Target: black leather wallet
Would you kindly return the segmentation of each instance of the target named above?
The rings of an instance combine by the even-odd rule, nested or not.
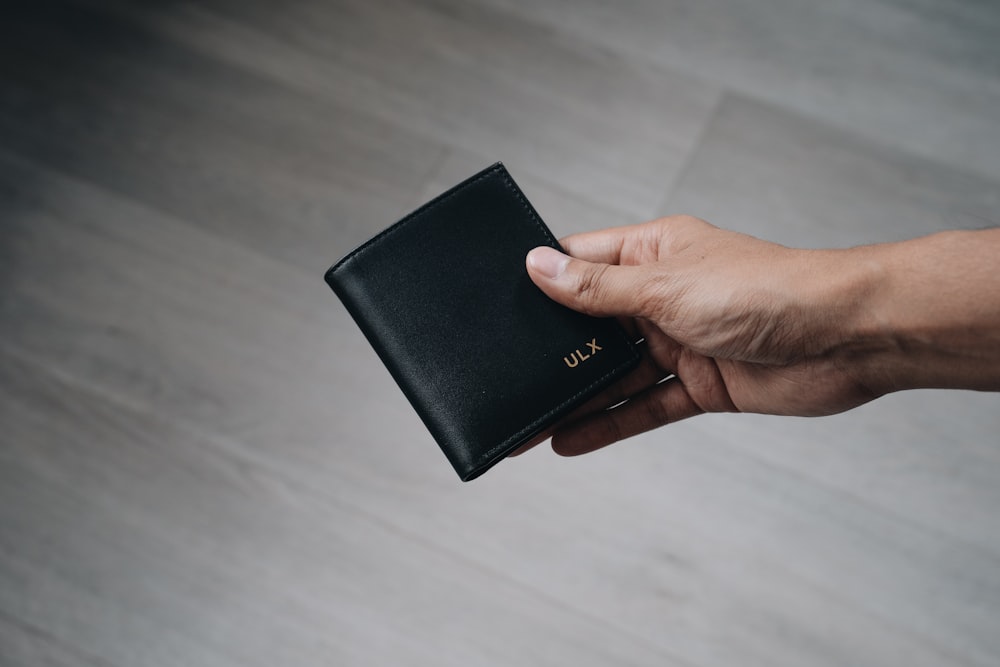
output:
[[[530,281],[524,264],[527,252],[538,245],[560,246],[501,163],[497,163],[435,198],[347,255],[327,271],[325,278],[355,320],[464,482],[476,477],[636,365],[638,354],[618,322],[582,315],[551,301]]]

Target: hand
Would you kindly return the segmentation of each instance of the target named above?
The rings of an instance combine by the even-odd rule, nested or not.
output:
[[[595,316],[616,316],[636,338],[641,338],[642,359],[638,368],[618,383],[585,404],[559,426],[517,452],[522,452],[551,434],[553,450],[566,456],[585,453],[642,432],[706,412],[735,411],[808,416],[838,413],[866,402],[885,392],[856,368],[850,340],[843,334],[858,315],[859,292],[864,290],[864,261],[855,261],[844,251],[797,250],[720,229],[695,218],[678,215],[644,224],[570,236],[561,242],[570,256],[545,247],[534,249],[527,257],[528,274],[539,288],[558,303]]]

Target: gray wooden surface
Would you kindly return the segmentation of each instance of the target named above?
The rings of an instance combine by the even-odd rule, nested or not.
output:
[[[995,665],[1000,663],[1000,397],[966,392],[919,392],[890,396],[845,415],[809,420],[720,414],[687,421],[579,459],[560,459],[545,448],[503,465],[463,486],[320,276],[330,262],[429,197],[496,159],[504,160],[556,233],[563,234],[684,212],[787,244],[842,246],[1000,222],[1000,4],[914,0],[621,0],[416,0],[136,2],[81,0],[5,5],[0,36],[0,666],[327,665]]]

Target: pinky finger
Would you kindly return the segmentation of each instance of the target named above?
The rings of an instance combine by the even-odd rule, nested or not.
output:
[[[704,412],[691,398],[678,378],[671,378],[634,397],[619,407],[592,415],[558,428],[552,436],[552,448],[558,454],[565,456],[575,456],[591,452],[616,442],[667,424],[698,415]]]

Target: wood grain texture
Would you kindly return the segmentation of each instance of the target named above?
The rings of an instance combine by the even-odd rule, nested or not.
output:
[[[996,130],[996,110],[1000,105],[1000,15],[994,2],[960,0],[944,4],[930,0],[836,0],[823,3],[771,0],[747,3],[736,0],[631,0],[625,4],[585,0],[545,0],[527,5],[516,0],[478,0],[534,18],[559,34],[577,36],[632,59],[657,64],[827,122],[873,141],[889,143],[964,170],[970,170],[995,179],[1000,177],[1000,134]]]
[[[887,397],[846,415],[813,420],[717,415],[680,423],[590,456],[567,461],[540,449],[461,485],[359,331],[320,279],[341,254],[471,172],[502,158],[558,235],[683,211],[790,245],[844,245],[995,222],[1000,212],[996,146],[1000,119],[985,111],[995,92],[995,9],[966,2],[939,9],[918,2],[698,3],[627,0],[608,14],[595,3],[426,0],[160,3],[80,0],[14,5],[0,27],[0,635],[0,665],[611,665],[994,665],[1000,655],[996,619],[1000,613],[1000,421],[995,394],[923,392]]]
[[[692,211],[718,224],[799,247],[840,247],[905,239],[947,229],[974,229],[1000,224],[1000,191],[995,180],[918,157],[881,142],[863,138],[822,123],[735,94],[724,97],[706,131],[699,149],[664,206],[667,212]]]

